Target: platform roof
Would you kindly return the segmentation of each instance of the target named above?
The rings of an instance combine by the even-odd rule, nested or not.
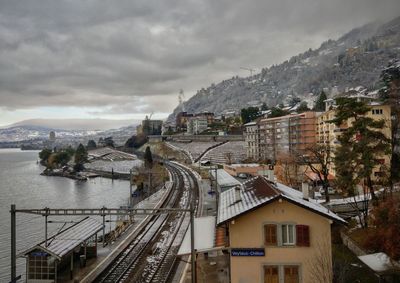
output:
[[[215,216],[208,216],[204,217],[194,218],[194,238],[195,248],[197,252],[201,252],[208,251],[214,248],[215,236],[215,226],[216,220]],[[178,255],[186,255],[191,253],[190,224],[185,235],[182,243],[178,252]]]
[[[103,225],[94,219],[87,217],[73,225],[51,237],[47,241],[47,248],[44,241],[34,246],[21,254],[27,256],[29,253],[38,249],[46,252],[50,254],[60,260],[67,255],[82,243],[87,240],[93,236],[98,232],[103,229]]]
[[[395,271],[398,273],[400,272],[400,262],[394,261],[389,258],[385,253],[381,252],[379,253],[369,254],[361,256],[358,256],[359,259],[371,269],[375,272],[379,274],[388,273]]]
[[[303,199],[303,193],[279,183],[271,182],[264,177],[258,176],[243,183],[240,187],[232,188],[221,193],[219,200],[217,224],[221,224],[260,207],[278,199],[284,199],[294,204],[302,207],[320,215],[341,223],[347,223],[343,219],[313,199]],[[240,199],[236,199],[237,195],[235,190],[239,189]]]
[[[218,185],[222,188],[238,186],[240,186],[241,183],[233,177],[223,169],[217,169],[217,179]],[[215,177],[215,173],[212,169],[211,174],[214,179]]]

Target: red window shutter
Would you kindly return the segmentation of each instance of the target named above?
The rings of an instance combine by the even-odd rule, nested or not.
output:
[[[268,224],[264,226],[265,238],[265,245],[277,245],[277,225],[273,224]]]
[[[296,225],[296,234],[297,238],[296,240],[297,246],[310,246],[310,239],[309,230],[309,226],[305,225]]]

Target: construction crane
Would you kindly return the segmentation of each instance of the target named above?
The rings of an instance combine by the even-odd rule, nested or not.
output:
[[[257,71],[256,70],[251,68],[241,67],[239,68],[245,70],[246,70],[250,72],[250,76],[254,75],[253,74],[253,72]]]
[[[184,109],[184,105],[183,101],[184,97],[184,93],[183,89],[180,89],[178,97],[179,103],[180,108],[181,106],[181,110],[182,112],[186,111]]]

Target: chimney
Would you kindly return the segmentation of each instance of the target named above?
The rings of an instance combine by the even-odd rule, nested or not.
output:
[[[241,188],[239,187],[235,187],[235,202],[240,202],[242,200],[241,197]]]
[[[309,200],[309,184],[304,182],[303,181],[302,186],[303,199],[308,200]]]

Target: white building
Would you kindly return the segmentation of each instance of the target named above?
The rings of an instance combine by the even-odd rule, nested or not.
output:
[[[244,133],[246,148],[247,153],[247,157],[254,160],[258,160],[260,158],[259,139],[259,126],[257,122],[250,122],[246,124],[245,125],[245,133]]]
[[[208,121],[206,117],[193,117],[188,120],[187,127],[187,133],[190,134],[195,134],[195,135],[203,132],[206,130],[207,130],[208,125]]]

